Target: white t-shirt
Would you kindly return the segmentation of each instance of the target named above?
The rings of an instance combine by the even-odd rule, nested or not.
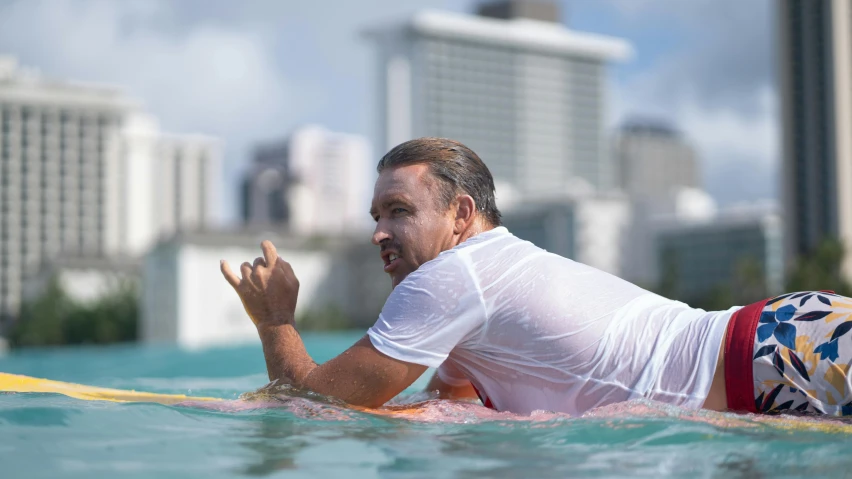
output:
[[[397,286],[390,295],[375,325],[367,332],[373,344],[380,352],[399,360],[437,368],[440,378],[449,384],[461,385],[469,379],[484,401],[500,411],[528,414],[536,409],[579,414],[596,407],[642,397],[690,408],[700,408],[706,399],[715,371],[719,350],[729,318],[737,308],[709,313],[649,292],[615,276],[540,249],[499,227],[477,235],[421,266]]]

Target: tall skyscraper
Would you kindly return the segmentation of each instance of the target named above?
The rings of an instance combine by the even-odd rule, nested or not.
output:
[[[8,316],[16,312],[20,302],[22,278],[26,271],[38,270],[43,258],[56,256],[62,253],[74,255],[103,255],[114,249],[118,241],[117,224],[107,219],[118,215],[117,204],[109,199],[118,175],[121,121],[134,106],[127,97],[112,89],[44,81],[34,74],[17,69],[15,59],[3,58],[0,62],[0,316]]]
[[[778,4],[779,66],[783,130],[783,179],[782,192],[785,216],[785,248],[788,261],[812,251],[827,237],[839,238],[845,245],[847,252],[843,267],[846,277],[852,277],[852,4],[847,0],[784,0]]]
[[[619,185],[627,194],[636,199],[642,199],[670,195],[673,190],[681,188],[697,188],[701,186],[699,168],[695,151],[692,147],[675,129],[661,122],[636,120],[626,123],[621,127],[615,139],[615,153],[619,174]]]
[[[361,136],[331,132],[316,126],[307,126],[296,130],[285,140],[260,146],[256,149],[253,162],[243,184],[243,216],[246,224],[260,226],[279,226],[299,235],[325,234],[334,235],[365,229],[369,223],[369,204],[374,168],[368,141]]]
[[[170,184],[166,160],[176,152],[192,149],[172,146],[175,142],[152,132],[152,150],[140,149],[130,119],[139,112],[139,105],[119,90],[114,88],[50,80],[19,67],[13,58],[0,56],[0,323],[16,315],[20,306],[23,279],[38,272],[44,262],[59,257],[100,257],[141,253],[162,232],[169,232],[156,222],[169,216],[153,211],[156,203],[167,196],[157,189]],[[195,177],[197,168],[184,174]],[[182,193],[194,194],[184,187]],[[182,178],[180,185],[190,181]],[[187,216],[179,219],[186,224]]]
[[[430,11],[420,12],[404,23],[368,31],[378,50],[379,149],[384,151],[408,139],[424,136],[449,137],[463,142],[484,158],[498,183],[506,183],[523,196],[546,196],[570,190],[578,177],[597,189],[613,188],[615,171],[605,140],[606,85],[606,62],[627,57],[632,49],[624,40],[572,31],[560,24],[557,8],[552,2],[523,2],[518,0],[487,3],[481,6],[477,15]]]

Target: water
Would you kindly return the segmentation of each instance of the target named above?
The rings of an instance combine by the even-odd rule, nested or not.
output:
[[[430,400],[416,417],[380,417],[298,397],[274,402],[230,402],[212,406],[171,406],[80,401],[62,396],[43,394],[0,394],[0,477],[125,477],[412,477],[745,477],[848,476],[852,462],[847,447],[852,437],[851,425],[820,421],[751,418],[717,413],[692,413],[644,401],[605,408],[579,419],[544,412],[525,417],[496,413],[475,405]],[[256,346],[190,352],[167,347],[118,347],[31,351],[0,358],[1,371],[109,387],[237,399],[241,393],[257,389],[267,382],[260,348]],[[355,341],[361,334],[306,334],[307,347],[317,361],[325,361]],[[399,402],[411,402],[424,397],[413,393],[425,383],[425,376]]]

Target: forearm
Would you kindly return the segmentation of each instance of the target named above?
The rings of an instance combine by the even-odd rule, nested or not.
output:
[[[364,337],[340,355],[321,365],[317,365],[309,356],[297,331],[291,324],[268,327],[258,327],[270,380],[278,379],[292,383],[294,386],[339,399],[354,405],[370,407],[380,406],[404,389],[425,371],[426,367],[394,360],[378,352],[372,345],[368,337]]]
[[[298,387],[305,387],[305,380],[317,366],[308,353],[298,332],[292,324],[279,324],[271,326],[258,325],[258,331],[261,341],[270,381],[278,380],[288,382]]]

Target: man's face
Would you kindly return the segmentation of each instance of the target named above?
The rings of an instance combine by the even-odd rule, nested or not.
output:
[[[424,263],[437,257],[439,253],[453,246],[455,214],[452,208],[448,209],[441,204],[437,181],[430,175],[428,166],[423,163],[386,169],[381,172],[375,186],[371,214],[377,224],[371,241],[380,247],[381,257],[385,264],[384,269],[391,277],[394,289],[408,275]]]

